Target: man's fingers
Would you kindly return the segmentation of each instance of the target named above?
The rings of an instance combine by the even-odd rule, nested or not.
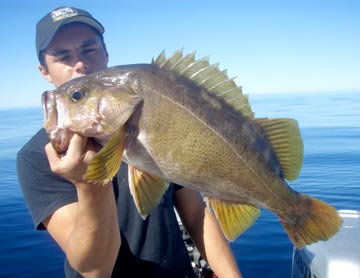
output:
[[[69,146],[67,151],[67,155],[70,157],[77,157],[79,158],[83,156],[85,151],[86,151],[87,139],[86,137],[81,136],[77,134],[74,134],[70,141]]]
[[[56,154],[56,151],[53,147],[51,143],[47,143],[49,144],[46,144],[45,149],[46,154],[49,155],[54,153],[55,152]]]
[[[101,146],[100,146],[90,138],[84,137],[75,133],[69,142],[69,146],[67,152],[60,155],[49,142],[45,147],[45,150],[48,158],[51,170],[55,173],[60,175],[74,183],[83,181],[83,177],[89,164],[94,156]]]

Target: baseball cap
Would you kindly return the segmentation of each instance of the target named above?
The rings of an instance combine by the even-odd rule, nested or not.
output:
[[[103,34],[105,30],[101,23],[94,18],[91,14],[84,10],[72,7],[59,7],[49,13],[45,16],[37,23],[36,28],[36,50],[38,58],[40,58],[40,52],[48,47],[57,31],[66,24],[75,22],[82,23],[86,24],[95,29],[101,34]]]

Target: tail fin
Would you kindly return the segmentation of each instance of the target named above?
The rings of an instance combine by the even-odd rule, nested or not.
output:
[[[282,219],[280,220],[290,239],[296,248],[300,249],[307,245],[323,240],[328,240],[339,231],[339,229],[343,222],[335,208],[326,203],[301,193],[302,206],[303,204],[305,211],[293,221],[286,220]]]

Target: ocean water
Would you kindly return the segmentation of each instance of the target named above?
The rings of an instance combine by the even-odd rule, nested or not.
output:
[[[260,95],[250,96],[250,102],[257,117],[290,117],[298,120],[304,141],[305,151],[304,164],[299,178],[290,184],[295,190],[306,193],[330,203],[338,209],[347,209],[360,210],[360,95],[356,93]],[[16,174],[16,153],[40,127],[42,123],[42,108],[28,108],[26,109],[0,110],[0,239],[0,277],[63,277],[63,263],[64,257],[61,251],[47,233],[35,231],[20,190]],[[244,277],[261,277],[274,278],[291,277],[292,246],[276,217],[270,212],[262,210],[262,214],[256,223],[238,239],[230,243]]]

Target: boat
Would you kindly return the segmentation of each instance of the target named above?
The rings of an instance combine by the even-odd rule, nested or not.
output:
[[[187,249],[188,255],[193,269],[195,274],[195,277],[200,278],[216,278],[218,277],[212,270],[205,260],[202,257],[199,251],[193,242],[190,236],[182,223],[182,222],[175,208],[175,211],[180,230],[181,230],[183,240]]]
[[[300,250],[294,248],[292,262],[292,278],[360,278],[360,212],[353,210],[338,210],[339,214],[342,218],[344,222],[339,232],[329,240],[315,243],[308,246]]]

